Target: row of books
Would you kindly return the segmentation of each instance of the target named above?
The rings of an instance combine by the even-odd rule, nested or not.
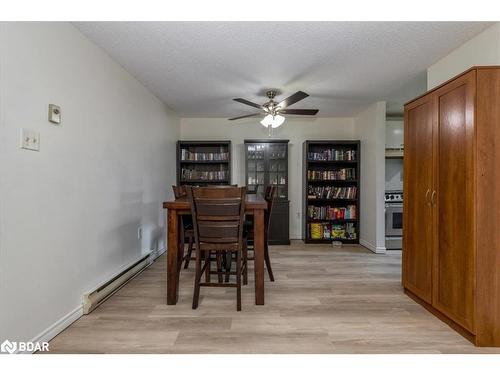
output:
[[[212,181],[223,180],[227,180],[229,176],[229,172],[227,170],[211,171],[199,171],[191,169],[184,169],[184,167],[181,171],[181,180],[208,180]]]
[[[308,226],[308,237],[311,239],[315,239],[319,240],[324,239],[328,240],[357,239],[357,234],[354,223],[347,223],[344,225],[333,225],[330,223],[309,223]]]
[[[356,180],[356,168],[342,168],[335,170],[307,170],[307,176],[309,180]]]
[[[326,149],[319,152],[308,152],[308,160],[315,161],[356,161],[356,150],[334,149]]]
[[[186,149],[181,149],[181,160],[184,161],[227,161],[229,158],[229,152],[217,153],[209,153],[191,152]]]
[[[313,199],[356,199],[357,193],[357,188],[354,186],[344,187],[322,186],[314,186],[308,185],[308,198]]]
[[[311,219],[330,220],[357,219],[357,211],[355,205],[349,205],[345,207],[321,206],[308,205],[307,210],[307,217]]]

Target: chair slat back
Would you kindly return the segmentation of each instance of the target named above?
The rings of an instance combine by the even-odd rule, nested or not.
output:
[[[202,187],[198,188],[192,187],[188,189],[188,196],[191,203],[192,213],[195,231],[195,240],[200,246],[212,244],[213,245],[220,244],[222,249],[224,244],[241,245],[242,239],[245,203],[245,188],[231,187],[222,188],[218,187]]]
[[[274,202],[275,197],[277,189],[278,188],[274,185],[268,185],[266,188],[265,192],[264,197],[267,203],[267,211],[266,209],[264,220],[265,218],[265,227],[266,235],[269,231],[270,225],[270,220],[272,213]]]

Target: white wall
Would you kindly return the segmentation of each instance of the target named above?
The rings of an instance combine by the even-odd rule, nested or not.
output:
[[[385,253],[385,233],[384,202],[385,180],[385,126],[386,106],[385,102],[377,102],[358,115],[355,120],[356,136],[361,142],[361,180],[360,209],[361,213],[360,218],[360,243],[377,253]]]
[[[403,190],[403,158],[397,158],[393,159],[389,158],[385,160],[385,190]],[[399,148],[403,147],[404,139],[404,121],[396,119],[386,119],[385,136],[385,148]]]
[[[484,65],[500,65],[500,23],[496,23],[478,35],[462,45],[434,64],[427,69],[427,84],[429,90],[448,80],[473,66]]]
[[[70,312],[78,313],[83,294],[157,246],[155,240],[162,236],[164,223],[161,202],[170,197],[170,185],[175,183],[175,142],[179,136],[179,121],[158,99],[69,23],[0,23],[0,281],[0,339],[28,340],[43,334],[47,328]],[[41,137],[40,153],[19,149],[19,130],[23,127],[37,131]],[[62,106],[62,126],[54,126],[46,120],[49,102]],[[143,227],[144,237],[142,243],[137,239],[138,225]]]
[[[290,140],[289,149],[289,188],[290,210],[290,238],[299,240],[302,236],[302,148],[305,140],[327,139],[346,140],[356,139],[353,118],[318,118],[312,119],[288,118],[283,126],[275,130],[273,138]],[[255,118],[232,121],[222,118],[181,118],[181,139],[186,140],[232,140],[233,158],[232,171],[233,183],[245,185],[244,139],[268,139],[268,130],[259,124],[259,119]]]

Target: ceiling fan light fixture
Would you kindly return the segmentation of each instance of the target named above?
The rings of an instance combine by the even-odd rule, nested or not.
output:
[[[280,126],[284,123],[285,119],[285,117],[280,115],[274,115],[268,114],[260,121],[261,125],[262,125],[267,128],[269,127],[276,128]]]
[[[280,115],[275,115],[273,121],[272,125],[271,123],[272,128],[277,128],[283,124],[285,120],[285,117]]]
[[[261,125],[267,128],[267,127],[272,126],[273,120],[273,116],[270,114],[268,114],[260,121]]]

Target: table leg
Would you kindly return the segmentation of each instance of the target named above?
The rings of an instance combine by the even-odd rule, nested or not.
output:
[[[179,264],[178,260],[179,254],[179,221],[176,209],[168,209],[167,220],[168,246],[167,244],[167,305],[175,305],[178,300],[179,278]]]
[[[254,210],[254,266],[255,278],[255,301],[256,305],[264,305],[264,210]]]

